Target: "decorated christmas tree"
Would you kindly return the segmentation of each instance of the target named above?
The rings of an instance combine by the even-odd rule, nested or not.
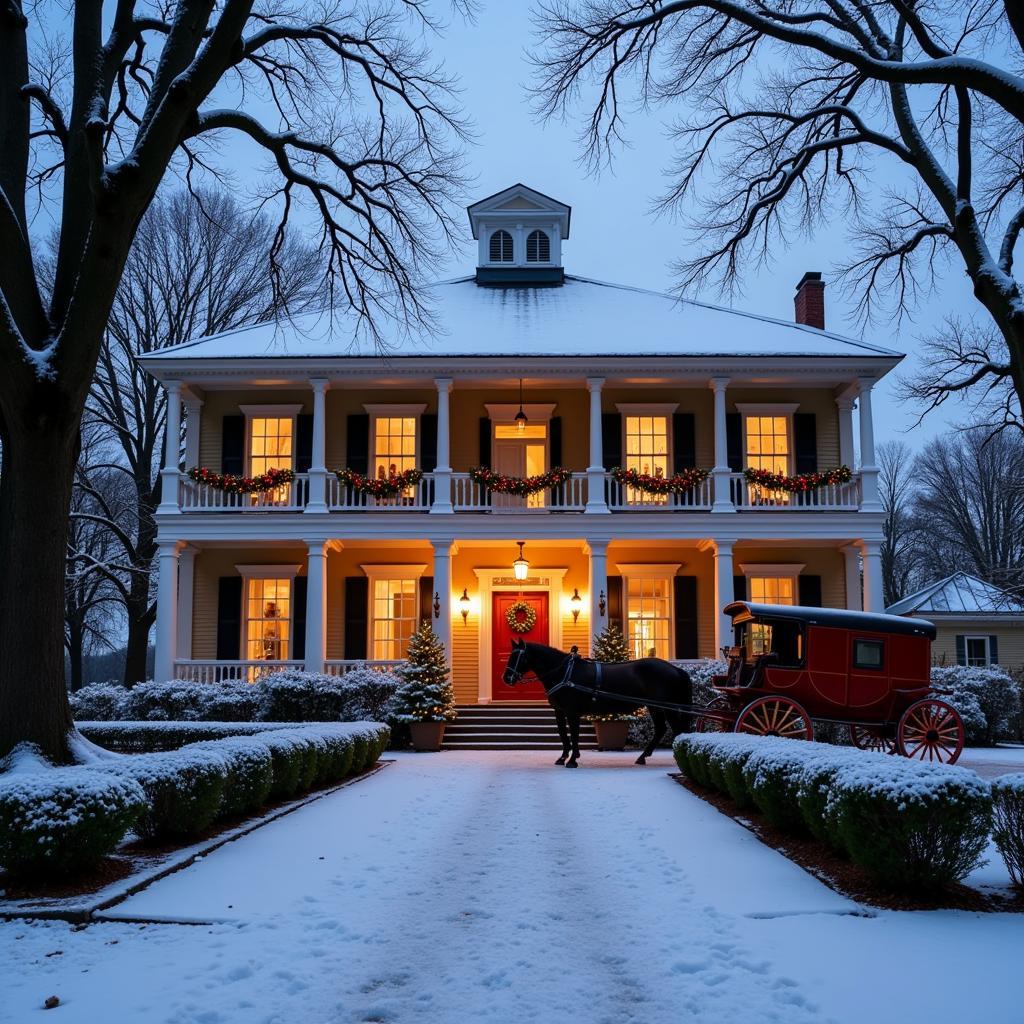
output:
[[[610,622],[594,640],[592,656],[595,660],[607,663],[619,663],[631,660],[631,654],[627,641],[618,625],[614,622]]]
[[[440,722],[454,720],[457,716],[454,705],[454,695],[449,679],[449,670],[444,646],[425,619],[410,640],[406,662],[395,670],[402,683],[395,693],[393,705],[396,719],[406,722]]]

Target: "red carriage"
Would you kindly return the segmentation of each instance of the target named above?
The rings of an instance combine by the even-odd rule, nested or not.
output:
[[[721,730],[812,740],[815,721],[848,726],[852,743],[861,748],[893,752],[924,761],[955,763],[964,745],[964,726],[957,711],[934,692],[930,684],[931,645],[936,629],[930,622],[903,617],[818,608],[766,605],[737,600],[724,608],[735,626],[736,646],[727,650],[728,674],[713,681],[718,695],[698,714],[696,729]]]

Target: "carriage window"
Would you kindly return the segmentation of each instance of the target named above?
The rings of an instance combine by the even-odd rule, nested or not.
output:
[[[776,663],[781,667],[795,667],[800,665],[803,659],[803,633],[799,624],[794,622],[750,622],[742,626],[741,645],[745,650],[745,660],[750,661],[759,656],[771,653],[776,655]]]
[[[853,663],[855,668],[879,670],[883,668],[884,650],[884,641],[858,639],[854,641],[854,654]]]

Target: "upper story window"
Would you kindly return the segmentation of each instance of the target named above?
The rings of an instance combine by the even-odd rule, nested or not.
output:
[[[504,230],[497,230],[490,236],[489,249],[489,260],[493,263],[511,263],[513,259],[513,242],[511,234]]]
[[[550,240],[548,235],[540,230],[533,230],[527,238],[526,247],[526,256],[527,262],[550,262]]]
[[[416,467],[417,431],[417,416],[405,416],[377,415],[373,421],[373,442],[372,463],[374,475],[379,478],[385,478]]]
[[[292,469],[294,456],[295,417],[290,415],[252,415],[249,420],[250,425],[249,438],[249,473],[253,476],[261,475],[272,469]]]
[[[671,476],[671,418],[676,406],[661,404],[618,404],[617,409],[622,413],[624,468],[643,474],[660,477]],[[624,497],[627,504],[664,504],[668,500],[666,496],[654,496],[629,487]]]
[[[753,469],[763,469],[788,476],[789,471],[791,450],[790,429],[790,418],[786,415],[768,415],[746,415],[746,465]]]

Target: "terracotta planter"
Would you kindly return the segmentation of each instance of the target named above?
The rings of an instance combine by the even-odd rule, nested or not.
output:
[[[427,721],[410,723],[410,730],[413,749],[420,752],[439,751],[441,747],[446,723],[442,721],[438,722]]]
[[[604,751],[620,751],[624,749],[628,738],[629,723],[616,721],[608,722],[599,722],[593,722],[597,740],[598,749]]]

